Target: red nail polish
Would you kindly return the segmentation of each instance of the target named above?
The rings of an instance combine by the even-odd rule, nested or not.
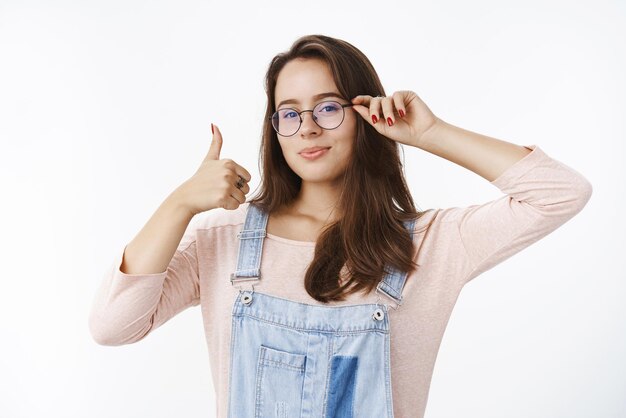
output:
[[[391,126],[393,125],[393,122],[391,118],[389,117],[388,116],[387,121],[388,125]]]
[[[375,125],[377,122],[377,117],[374,115],[372,115],[372,120]]]
[[[403,110],[401,108],[399,111],[400,116],[403,117],[405,116],[405,114]]]
[[[212,132],[214,135],[214,128],[212,122],[211,125]]]

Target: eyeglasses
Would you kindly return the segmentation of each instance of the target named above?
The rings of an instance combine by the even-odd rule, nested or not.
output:
[[[345,114],[344,107],[354,106],[352,103],[344,104],[334,101],[326,101],[317,104],[313,110],[304,110],[300,112],[292,108],[286,108],[280,109],[274,113],[270,119],[273,127],[279,135],[286,137],[292,136],[296,134],[300,128],[302,121],[302,112],[313,112],[313,119],[317,125],[324,129],[331,130],[340,126],[344,119]]]

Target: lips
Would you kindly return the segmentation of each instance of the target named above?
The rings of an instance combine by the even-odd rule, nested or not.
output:
[[[317,147],[312,147],[306,148],[299,152],[300,154],[305,153],[311,153],[324,149],[328,149],[331,147],[327,147],[315,146]]]
[[[315,160],[327,154],[330,147],[317,147],[313,148],[309,148],[315,151],[308,152],[302,151],[299,153],[302,158],[309,160]]]

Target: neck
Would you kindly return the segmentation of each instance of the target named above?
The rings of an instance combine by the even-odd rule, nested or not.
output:
[[[320,223],[325,224],[336,221],[340,216],[338,205],[341,192],[341,184],[330,185],[327,183],[315,183],[303,181],[298,195],[294,201],[288,206],[287,211],[295,215],[305,216],[313,219]]]

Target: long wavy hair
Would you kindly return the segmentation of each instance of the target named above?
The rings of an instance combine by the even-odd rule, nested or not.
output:
[[[383,278],[386,269],[392,266],[402,271],[413,272],[418,266],[412,259],[414,248],[412,237],[403,226],[402,221],[420,217],[425,211],[417,211],[403,174],[398,143],[380,134],[358,116],[352,155],[345,172],[343,186],[336,207],[340,212],[339,220],[324,227],[316,242],[314,257],[305,274],[305,286],[307,293],[320,302],[343,301],[347,295],[360,291],[371,292]],[[270,119],[275,110],[274,93],[280,71],[290,61],[297,58],[312,58],[324,60],[331,70],[335,84],[343,97],[349,98],[363,94],[386,96],[377,74],[369,60],[361,51],[346,41],[318,34],[298,38],[287,51],[277,54],[271,61],[265,77],[265,89],[267,96],[267,105],[263,124],[260,148],[260,166],[261,179],[259,193],[247,201],[270,213],[292,203],[300,191],[301,179],[289,166],[284,157]]]

